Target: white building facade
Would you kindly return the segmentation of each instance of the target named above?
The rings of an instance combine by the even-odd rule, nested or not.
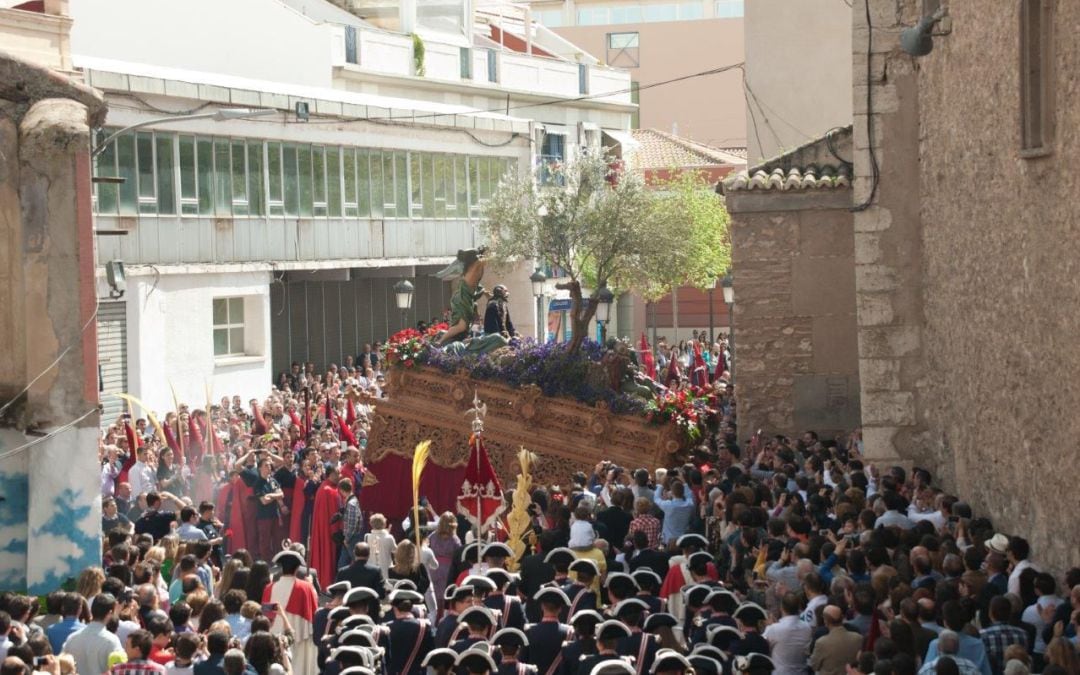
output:
[[[122,134],[98,155],[94,204],[101,299],[110,296],[104,270],[107,263],[123,261],[127,284],[122,297],[100,302],[98,314],[103,423],[111,422],[121,407],[112,393],[129,391],[160,412],[173,408],[172,389],[185,402],[238,394],[245,401],[265,394],[277,375],[296,360],[324,368],[416,321],[440,318],[452,288],[431,275],[463,249],[480,245],[477,227],[484,203],[508,171],[532,171],[541,161],[564,159],[583,145],[616,147],[627,142],[632,111],[628,74],[604,67],[555,35],[511,11],[475,10],[463,2],[460,22],[416,21],[415,4],[398,7],[397,25],[411,27],[411,34],[386,29],[322,0],[192,0],[182,3],[136,0],[71,0],[73,63],[89,84],[105,92],[111,109],[102,137],[135,124],[154,123]],[[491,273],[485,283],[509,286],[518,331],[532,336],[537,326],[527,263],[517,269]],[[404,315],[394,304],[392,285],[405,277],[416,286],[412,306]],[[259,116],[188,119],[192,116],[239,109],[274,110]]]

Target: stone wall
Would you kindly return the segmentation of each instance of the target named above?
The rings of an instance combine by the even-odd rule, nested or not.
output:
[[[1072,169],[1080,158],[1080,90],[1076,86],[1080,49],[1072,36],[1080,24],[1080,4],[1053,2],[1056,137],[1048,156],[1029,159],[1020,157],[1019,3],[976,0],[948,3],[951,15],[929,56],[914,60],[899,52],[896,37],[901,26],[914,24],[921,6],[912,0],[869,0],[874,32],[872,71],[875,152],[882,172],[873,206],[855,216],[860,352],[866,451],[876,457],[927,465],[944,485],[994,520],[998,530],[1029,537],[1037,561],[1058,570],[1075,565],[1080,555],[1080,536],[1069,520],[1080,505],[1074,475],[1080,401],[1079,290],[1073,271],[1080,252],[1074,221],[1080,181]],[[858,87],[860,70],[865,78],[867,34],[863,1],[855,1],[856,202],[868,197],[872,185],[864,88]]]
[[[854,240],[852,234],[851,189],[843,187],[823,190],[729,192],[727,199],[732,218],[731,228],[736,346],[735,375],[739,395],[741,436],[746,437],[760,429],[770,434],[812,429],[827,434],[853,429],[859,422],[859,382],[855,338]]]
[[[951,468],[957,490],[1008,531],[1030,537],[1038,561],[1063,569],[1080,561],[1080,531],[1070,520],[1080,509],[1075,479],[1080,401],[1080,288],[1075,279],[1080,242],[1076,227],[1080,180],[1074,169],[1080,161],[1080,90],[1080,47],[1074,37],[1080,26],[1080,3],[1053,2],[1056,115],[1057,134],[1048,157],[1021,159],[1017,3],[969,0],[951,3],[953,33],[936,39],[934,52],[919,62],[920,136],[925,326],[923,339],[932,386],[926,388],[924,407],[933,453]]]

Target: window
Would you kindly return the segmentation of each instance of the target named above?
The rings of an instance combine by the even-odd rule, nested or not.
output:
[[[560,27],[564,25],[563,9],[554,9],[552,10],[540,10],[532,12],[532,17],[542,25],[548,27]]]
[[[358,56],[357,33],[355,26],[345,26],[345,58],[347,63],[354,64],[358,64]]]
[[[1053,30],[1051,6],[1053,0],[1022,0],[1020,5],[1021,37],[1020,41],[1021,127],[1021,157],[1039,157],[1050,153],[1054,128],[1052,36]]]
[[[738,18],[744,16],[744,0],[715,0],[714,5],[714,16],[717,18]]]
[[[664,22],[677,20],[678,16],[678,10],[677,5],[671,3],[669,4],[653,4],[645,6],[644,15],[645,22]]]
[[[630,94],[632,103],[636,105],[640,105],[640,99],[639,82],[635,81],[631,81],[631,89]],[[640,109],[636,108],[631,115],[631,129],[640,129]]]
[[[639,32],[614,32],[607,34],[607,45],[606,62],[611,66],[625,68],[635,68],[640,66]]]
[[[217,298],[213,300],[213,339],[214,357],[240,356],[245,354],[244,343],[244,300],[241,296],[230,298]]]
[[[609,8],[605,7],[584,7],[577,10],[577,21],[578,25],[603,25],[611,23],[609,16]]]
[[[701,2],[687,2],[679,5],[678,8],[678,16],[679,20],[694,20],[704,18],[704,9]]]
[[[498,82],[497,57],[497,52],[493,49],[487,49],[487,71],[488,81],[492,83]]]
[[[496,190],[499,179],[514,164],[510,158],[473,158],[463,155],[365,149],[332,145],[303,145],[256,139],[209,137],[150,131],[126,133],[104,148],[93,161],[94,176],[124,177],[124,182],[94,184],[93,204],[97,214],[128,215],[179,215],[189,217],[266,217],[462,219],[479,215],[479,206]],[[565,136],[557,132],[544,141],[544,153],[559,161],[564,157]],[[588,85],[588,67],[583,65],[579,73],[583,87]],[[111,133],[106,129],[98,132],[98,143]]]
[[[577,25],[613,25],[700,19],[705,17],[704,5],[700,0],[683,2],[659,2],[639,4],[582,7],[577,10]],[[716,0],[717,15],[721,17],[720,10],[721,5],[732,5],[723,8],[724,16],[742,16],[743,0]]]
[[[554,181],[553,166],[562,163],[565,159],[566,136],[564,134],[547,132],[544,136],[541,148],[539,181],[543,184],[550,184]]]
[[[579,94],[584,95],[589,94],[589,70],[588,65],[583,63],[578,65]]]
[[[459,47],[460,59],[460,77],[464,80],[472,80],[472,50],[467,47]]]

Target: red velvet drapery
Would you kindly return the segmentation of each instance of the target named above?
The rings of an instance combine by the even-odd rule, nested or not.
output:
[[[412,459],[388,453],[384,458],[373,464],[367,464],[367,470],[375,475],[378,484],[363,488],[361,495],[361,504],[366,516],[376,512],[386,516],[398,535],[402,534],[400,522],[409,514],[413,503],[411,475]],[[456,501],[460,492],[466,467],[448,468],[439,466],[433,462],[428,462],[421,479],[421,497],[427,497],[434,509],[439,513],[446,511],[456,512]]]

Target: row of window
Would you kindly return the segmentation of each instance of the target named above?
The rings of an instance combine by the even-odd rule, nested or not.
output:
[[[123,177],[123,183],[102,183],[95,186],[96,213],[120,215],[150,214],[228,217],[259,216],[460,219],[479,216],[480,209],[496,188],[503,175],[516,167],[514,159],[288,143],[143,131],[121,135],[102,152],[95,163],[95,175]]]
[[[692,2],[672,3],[645,3],[633,5],[598,6],[584,6],[578,9],[576,15],[576,25],[601,25],[628,24],[702,19],[705,15],[703,2]],[[744,0],[713,0],[713,18],[736,18],[744,16]],[[532,16],[541,24],[548,27],[560,27],[565,25],[565,16],[562,9],[542,9],[533,11]]]

